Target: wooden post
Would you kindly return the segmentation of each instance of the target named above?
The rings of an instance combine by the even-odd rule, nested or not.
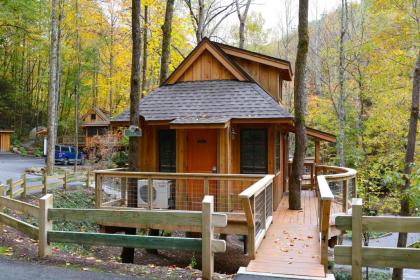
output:
[[[47,173],[45,169],[44,168],[43,173],[42,177],[43,175],[42,181],[43,185],[43,189],[42,191],[43,195],[46,195],[47,193]]]
[[[86,188],[89,188],[90,186],[90,174],[91,176],[90,171],[89,169],[87,172],[86,184]]]
[[[150,209],[150,211],[153,207],[153,181],[151,177],[149,177],[148,180],[148,209]]]
[[[0,183],[0,196],[4,196],[6,195],[5,190],[5,189],[4,185]],[[0,225],[0,232],[3,232],[4,226],[1,222]],[[4,210],[3,209],[3,206],[2,208],[0,204],[0,211]]]
[[[321,200],[321,220],[320,218],[321,224],[321,262],[324,266],[324,269],[326,273],[328,270],[328,242],[329,224],[330,212],[331,204],[331,200]]]
[[[202,202],[202,278],[204,279],[211,280],[214,268],[214,254],[212,250],[212,240],[214,236],[214,229],[212,223],[212,216],[214,209],[214,197],[206,195]]]
[[[204,178],[204,194],[205,196],[210,194],[209,184],[209,180],[206,176],[206,178]]]
[[[352,198],[357,198],[357,180],[355,176],[352,180],[353,180],[352,196]]]
[[[352,261],[352,279],[362,279],[362,199],[358,198],[353,198],[352,201],[352,251],[351,255]]]
[[[122,177],[121,180],[121,206],[126,206],[127,200],[127,185],[128,179],[126,177]]]
[[[7,184],[9,187],[9,194],[10,198],[13,198],[13,179],[11,178],[7,180]]]
[[[100,174],[95,173],[95,207],[97,208],[101,208],[101,203],[102,185],[102,179]]]
[[[52,220],[48,220],[48,209],[53,207],[53,194],[47,194],[42,197],[39,201],[39,207],[40,211],[39,220],[39,240],[38,245],[39,249],[39,257],[45,257],[51,255],[51,247],[47,239],[48,231],[52,231]]]
[[[315,140],[315,164],[318,164],[316,165],[320,164],[320,142],[319,140]]]
[[[253,199],[253,197],[249,199],[242,199],[243,203],[243,206],[247,222],[248,231],[247,238],[247,246],[248,256],[251,260],[256,258],[255,257],[255,222],[253,212],[254,212],[252,206],[254,204]]]
[[[349,182],[346,178],[342,183],[343,183],[343,198],[342,211],[347,214],[348,209],[349,191]]]
[[[67,191],[67,178],[68,174],[66,170],[64,172],[63,183],[63,187],[64,191]]]
[[[23,181],[22,185],[23,191],[21,195],[22,198],[25,198],[27,194],[27,182],[26,177],[27,177],[26,173],[25,173],[21,175],[21,178]]]

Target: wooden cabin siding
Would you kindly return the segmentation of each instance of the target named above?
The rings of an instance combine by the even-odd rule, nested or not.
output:
[[[273,185],[273,199],[274,207],[276,209],[283,195],[284,189],[285,176],[287,169],[287,161],[286,130],[281,126],[277,124],[234,124],[223,129],[211,128],[201,128],[204,130],[210,130],[217,131],[217,173],[237,174],[241,174],[241,150],[241,144],[240,137],[241,129],[248,128],[263,128],[267,129],[267,173],[276,175]],[[140,148],[138,156],[140,163],[140,171],[155,172],[159,170],[159,157],[158,153],[159,149],[158,132],[161,129],[169,129],[169,125],[142,125],[143,136],[139,138],[139,142]],[[218,209],[218,211],[232,211],[239,210],[242,204],[238,197],[238,194],[253,183],[253,181],[224,181],[222,180],[218,182],[218,189],[217,198],[226,209]],[[188,136],[193,129],[186,129],[178,128],[176,131],[176,173],[184,173],[190,171],[189,160],[189,151]],[[186,180],[177,180],[175,193],[176,197],[176,208],[182,210],[188,210],[185,201],[187,201],[188,183]],[[276,173],[275,166],[275,135],[277,132],[280,136],[280,170]]]
[[[190,81],[213,80],[235,80],[236,78],[208,51],[206,49],[189,67],[185,72],[177,81]]]
[[[252,61],[246,60],[241,58],[237,58],[233,57],[234,60],[241,66],[262,86],[264,90],[268,92],[275,100],[280,101],[282,100],[281,91],[282,81],[280,77],[279,70],[273,67]]]
[[[7,132],[0,132],[0,152],[6,152],[10,151],[10,137],[11,133]]]

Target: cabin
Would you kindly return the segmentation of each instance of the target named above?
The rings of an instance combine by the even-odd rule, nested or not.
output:
[[[335,143],[335,135],[307,126],[307,137],[313,142],[314,152],[305,162],[305,173],[302,179],[302,186],[308,189],[301,192],[302,210],[288,210],[289,150],[295,130],[293,117],[283,103],[283,86],[294,79],[290,62],[272,57],[211,41],[205,37],[192,51],[161,86],[142,99],[139,106],[141,137],[136,136],[139,145],[137,159],[141,171],[117,169],[95,171],[95,207],[106,209],[129,207],[142,208],[135,210],[144,212],[156,210],[170,220],[173,210],[187,212],[204,211],[202,204],[204,196],[211,195],[214,199],[214,211],[227,216],[227,225],[213,230],[222,235],[244,235],[244,251],[251,261],[240,272],[257,275],[268,274],[325,278],[328,270],[328,245],[332,246],[342,232],[335,225],[335,215],[349,212],[349,198],[356,197],[356,172],[347,168],[322,165],[321,143]],[[120,232],[122,227],[148,228],[157,230],[182,231],[189,233],[202,233],[201,227],[179,223],[163,223],[152,219],[144,222],[118,221],[100,223],[105,232]],[[129,122],[129,109],[109,120],[112,126],[127,126]],[[303,255],[299,248],[303,248],[308,256]]]
[[[11,136],[14,132],[13,130],[9,130],[3,129],[5,130],[0,129],[0,152],[9,152],[11,148],[10,144],[11,144],[10,138]]]
[[[139,138],[140,150],[138,157],[141,171],[150,172],[203,173],[243,174],[275,174],[273,193],[275,209],[279,203],[284,192],[287,188],[289,133],[294,131],[293,118],[283,104],[283,84],[292,81],[291,62],[203,39],[198,45],[169,77],[164,84],[142,99],[140,103],[140,127],[144,136]],[[194,210],[196,205],[200,205],[202,193],[197,193],[192,186],[185,186],[185,189],[176,188],[174,199],[179,206],[187,197],[190,205],[184,205],[185,210]],[[335,136],[308,127],[308,134],[316,143],[316,163],[320,160],[320,141],[335,142]],[[128,123],[130,111],[126,110],[111,120],[113,124]],[[231,193],[240,193],[244,186],[239,183],[231,186]],[[212,186],[213,191],[216,196],[216,187]]]

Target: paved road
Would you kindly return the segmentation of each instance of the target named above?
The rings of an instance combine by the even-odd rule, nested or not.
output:
[[[31,279],[54,280],[60,279],[61,280],[137,280],[144,280],[145,278],[125,276],[109,273],[105,273],[86,271],[71,270],[63,268],[24,262],[7,259],[0,257],[0,280],[24,280]]]
[[[26,168],[33,167],[41,167],[45,166],[43,158],[23,157],[15,154],[9,153],[0,153],[0,182],[5,183],[7,179],[12,178],[15,180],[19,178],[24,172]]]

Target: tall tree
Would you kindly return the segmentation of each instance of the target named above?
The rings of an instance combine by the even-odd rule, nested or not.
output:
[[[161,56],[160,79],[160,85],[162,85],[167,78],[169,69],[170,52],[171,42],[172,25],[172,21],[174,10],[174,4],[175,0],[168,0],[166,6],[165,18],[164,23],[162,27],[162,47]]]
[[[146,4],[146,6],[144,6],[144,13],[143,34],[143,50],[142,71],[141,92],[142,97],[144,95],[147,90],[146,83],[147,78],[148,60],[148,44],[149,14],[149,8]]]
[[[235,3],[237,14],[239,21],[239,48],[244,48],[245,40],[245,34],[246,20],[251,2],[253,0],[247,0],[245,6],[243,13],[241,13],[240,1],[239,0],[235,0]]]
[[[410,216],[410,204],[409,199],[408,192],[410,188],[410,180],[415,153],[417,129],[417,125],[419,116],[419,106],[420,84],[420,53],[419,51],[416,64],[414,68],[413,79],[412,99],[410,120],[409,123],[409,127],[407,145],[405,157],[404,178],[405,183],[400,188],[400,193],[401,197],[400,202],[400,216]],[[397,247],[406,247],[407,243],[407,233],[401,233],[400,231],[398,238]],[[392,280],[399,280],[403,279],[403,271],[400,267],[393,270]]]
[[[344,106],[346,95],[344,86],[345,78],[345,58],[344,46],[346,41],[348,20],[348,13],[347,0],[342,0],[341,14],[340,31],[339,56],[339,73],[338,77],[339,89],[339,95],[335,110],[337,114],[338,120],[339,130],[339,134],[337,146],[337,150],[339,159],[340,166],[344,166],[345,162],[344,156],[345,126],[345,110]]]
[[[75,86],[75,114],[74,119],[75,123],[75,136],[74,134],[75,139],[74,144],[75,142],[75,151],[74,172],[78,171],[77,170],[77,161],[79,154],[78,147],[79,149],[79,103],[80,91],[81,69],[81,49],[80,36],[79,31],[80,23],[79,4],[77,0],[75,2],[75,11],[76,15],[75,20],[76,32],[75,45],[77,53],[77,74]]]
[[[291,180],[289,190],[289,209],[293,210],[297,210],[301,209],[301,179],[303,172],[307,141],[305,121],[306,94],[305,87],[305,73],[309,41],[308,28],[308,0],[299,0],[299,11],[298,40],[297,55],[295,65],[294,103],[295,131],[295,147],[292,166]]]
[[[56,122],[56,116],[57,112],[56,101],[56,92],[57,74],[56,70],[57,64],[57,30],[56,7],[56,0],[52,0],[51,21],[50,49],[50,59],[49,64],[50,68],[49,79],[48,109],[48,135],[47,158],[47,172],[50,176],[53,172],[55,160],[56,128],[55,130]]]
[[[141,43],[140,12],[141,2],[140,0],[132,0],[132,60],[130,86],[130,125],[139,126],[139,111],[141,83],[141,79],[140,75],[141,69],[140,65]],[[140,167],[138,159],[139,148],[138,137],[129,137],[129,153],[128,157],[129,169],[131,171],[138,171]],[[128,180],[128,188],[127,207],[137,207],[137,180],[133,179]],[[123,263],[132,263],[134,260],[134,248],[123,248],[121,256]],[[134,228],[126,228],[126,234],[136,235],[136,229]]]

